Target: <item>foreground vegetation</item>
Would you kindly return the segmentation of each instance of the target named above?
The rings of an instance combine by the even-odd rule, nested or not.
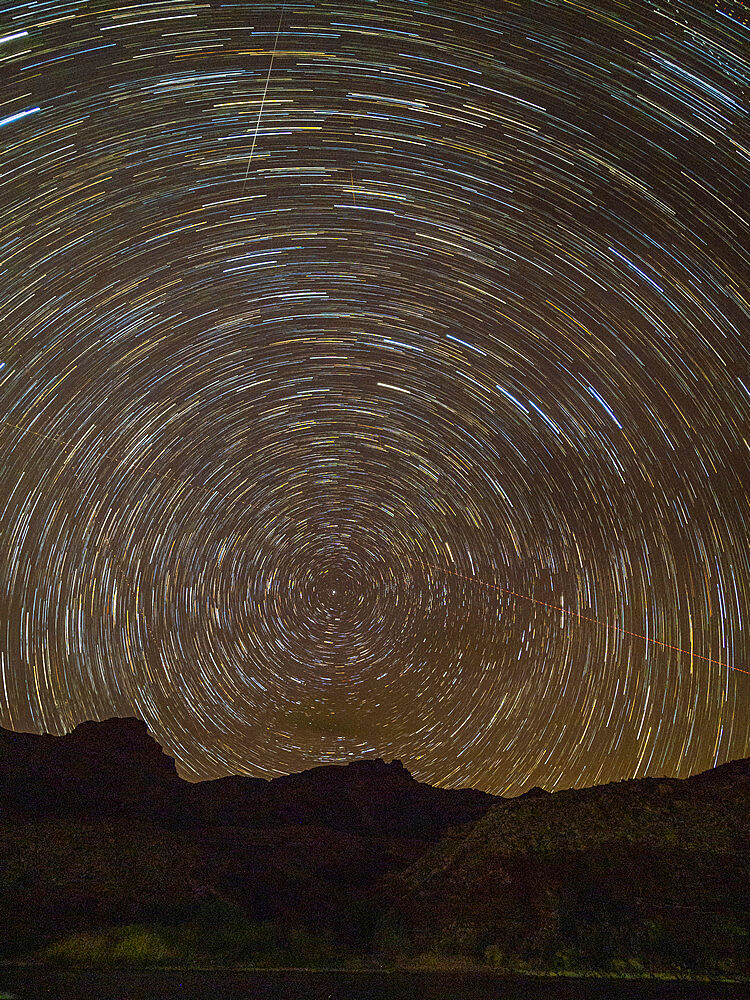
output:
[[[64,738],[0,732],[0,961],[80,966],[480,969],[505,974],[748,978],[750,968],[750,760],[734,762],[684,780],[650,778],[504,800],[475,792],[432,789],[415,781],[399,762],[365,761],[267,781],[233,777],[189,786],[136,719],[84,724]]]
[[[327,931],[316,933],[307,928],[246,921],[230,908],[211,904],[189,921],[174,925],[129,924],[64,936],[40,948],[14,957],[19,964],[42,964],[60,967],[88,967],[276,969],[285,968],[369,970],[389,968],[431,971],[493,971],[503,975],[580,976],[720,980],[749,978],[734,961],[695,962],[613,957],[592,962],[570,948],[546,958],[526,958],[495,943],[483,945],[475,928],[456,926],[429,939],[411,939],[402,927],[397,929],[393,913],[382,915],[368,950],[356,952]]]

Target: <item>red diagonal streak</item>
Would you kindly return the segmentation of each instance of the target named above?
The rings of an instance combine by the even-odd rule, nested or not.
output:
[[[469,576],[432,563],[425,563],[431,568],[443,573],[447,573],[475,584],[525,600],[565,614],[578,620],[590,622],[617,632],[639,638],[662,647],[674,650],[708,662],[714,663],[743,674],[750,675],[750,671],[736,667],[724,661],[695,653],[691,650],[659,641],[644,634],[628,630],[599,619],[568,610],[562,607],[484,581],[474,576]]]

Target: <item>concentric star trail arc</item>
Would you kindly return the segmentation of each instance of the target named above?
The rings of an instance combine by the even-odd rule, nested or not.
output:
[[[364,756],[400,758],[419,780],[513,794],[537,784],[552,789],[651,774],[685,775],[750,753],[747,622],[750,588],[747,176],[748,28],[735,10],[679,0],[476,2],[258,2],[21,0],[0,13],[2,175],[0,233],[0,726],[61,734],[83,719],[138,715],[192,780],[236,772],[267,777]]]
[[[702,660],[750,675],[750,672],[723,661],[697,653],[693,650],[662,642],[652,638],[645,634],[623,629],[615,625],[590,616],[582,615],[578,612],[537,599],[530,595],[520,593],[480,579],[474,576],[458,573],[446,567],[428,563],[430,569],[462,579],[482,587],[535,603],[550,610],[570,616],[578,622],[592,623],[631,636],[644,640],[650,643],[683,653],[697,659]],[[32,431],[28,431],[38,437],[46,437],[71,450],[71,444],[59,438]],[[18,426],[13,424],[14,429],[24,430]],[[190,489],[195,489],[194,484]]]

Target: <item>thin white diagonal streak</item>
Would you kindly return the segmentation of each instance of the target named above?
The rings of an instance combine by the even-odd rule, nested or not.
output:
[[[258,115],[245,177],[243,183],[243,192],[249,175],[250,167],[257,139],[258,132],[268,88],[282,23],[284,13],[285,3],[282,3],[281,11],[273,49],[270,61]]]

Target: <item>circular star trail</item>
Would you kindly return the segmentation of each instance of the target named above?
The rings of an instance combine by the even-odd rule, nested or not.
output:
[[[653,773],[681,775],[750,753],[748,650],[748,205],[750,38],[741,5],[597,1],[228,3],[170,0],[125,4],[20,0],[5,7],[0,25],[2,175],[0,229],[0,722],[8,728],[61,733],[84,719],[133,714],[143,718],[189,779],[239,773],[269,776],[363,756],[399,757],[421,780],[513,793],[535,784],[556,788]]]

